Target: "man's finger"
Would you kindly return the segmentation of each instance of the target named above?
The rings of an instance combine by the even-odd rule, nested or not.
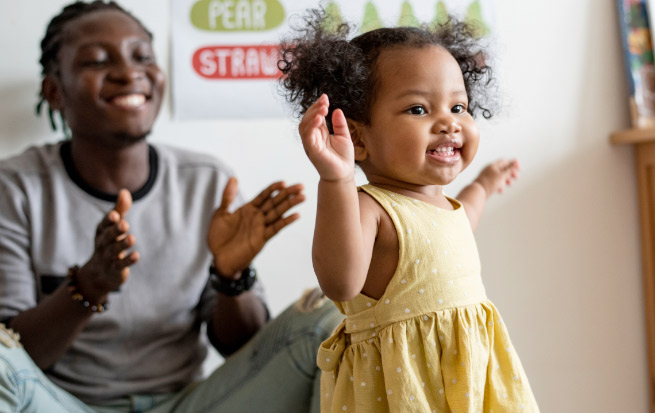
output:
[[[108,227],[116,224],[120,222],[120,214],[114,210],[112,210],[106,215],[96,228],[96,237]]]
[[[118,240],[122,240],[127,235],[127,231],[129,231],[129,222],[122,220],[118,224],[114,224],[110,226],[104,227],[99,227],[96,236],[95,243],[96,249],[101,248],[114,242]]]
[[[217,211],[223,213],[227,212],[229,207],[236,197],[238,190],[238,180],[234,177],[230,177],[223,191],[222,200],[221,204]]]
[[[284,189],[285,185],[283,181],[279,181],[273,183],[266,188],[258,195],[251,202],[255,207],[260,208],[269,198],[274,192]]]
[[[294,184],[296,185],[279,190],[274,196],[267,198],[263,204],[258,207],[264,214],[268,214],[272,209],[278,209],[279,204],[283,203],[288,199],[301,195],[305,187],[301,184]]]
[[[278,233],[281,230],[298,219],[301,216],[297,213],[293,214],[278,220],[272,225],[267,226],[265,232],[265,239],[268,240]]]
[[[305,194],[300,194],[288,197],[278,204],[272,209],[265,213],[265,220],[266,226],[277,220],[289,210],[300,203],[304,202],[305,198]]]
[[[118,194],[118,196],[114,210],[115,209],[120,215],[122,219],[125,215],[131,207],[132,203],[132,197],[130,192],[126,189],[121,189]]]

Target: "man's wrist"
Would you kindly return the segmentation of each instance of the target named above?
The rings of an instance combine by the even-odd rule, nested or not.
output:
[[[225,270],[225,266],[218,265],[218,260],[214,259],[211,264],[210,273],[212,273],[211,267],[215,272],[225,278],[235,280],[239,279],[244,268],[235,269],[231,268],[229,270]]]
[[[67,283],[66,288],[70,295],[73,301],[77,303],[84,312],[101,313],[105,311],[109,308],[109,303],[106,295],[96,296],[92,296],[84,292],[80,289],[79,274],[81,268],[77,266],[74,266],[69,268],[67,275]]]
[[[235,279],[235,278],[226,276],[219,271],[215,265],[210,265],[210,282],[214,290],[225,295],[235,297],[251,289],[255,283],[257,278],[256,271],[251,265],[239,273],[239,277]]]

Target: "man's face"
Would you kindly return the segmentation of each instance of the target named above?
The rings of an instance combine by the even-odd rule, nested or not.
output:
[[[120,146],[143,139],[150,131],[160,109],[165,85],[165,77],[156,62],[149,35],[134,19],[119,11],[105,10],[91,13],[70,22],[63,29],[62,44],[57,57],[57,78],[59,93],[57,102],[50,101],[51,105],[62,112],[71,130],[73,138],[90,139],[101,145]]]

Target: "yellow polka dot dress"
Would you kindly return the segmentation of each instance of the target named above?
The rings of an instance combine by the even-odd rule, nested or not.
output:
[[[348,302],[335,303],[347,317],[328,340],[322,343],[317,360],[322,372],[321,391],[321,412],[434,412],[471,413],[538,412],[539,410],[520,362],[496,308],[487,298],[480,274],[480,263],[474,238],[464,209],[458,201],[450,199],[456,210],[444,210],[427,203],[369,185],[360,188],[376,199],[387,212],[395,225],[399,242],[399,262],[395,273],[382,297],[376,300],[361,294]]]

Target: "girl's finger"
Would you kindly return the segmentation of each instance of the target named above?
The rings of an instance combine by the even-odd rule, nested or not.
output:
[[[334,134],[337,135],[346,137],[350,138],[350,134],[346,119],[341,109],[335,109],[332,115],[332,123]]]

